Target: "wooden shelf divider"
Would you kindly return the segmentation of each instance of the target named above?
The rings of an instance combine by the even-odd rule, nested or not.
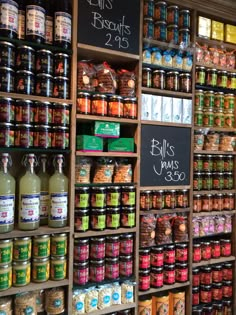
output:
[[[163,287],[159,288],[151,288],[150,290],[146,291],[139,291],[139,296],[143,296],[150,295],[165,291],[169,291],[182,288],[189,286],[190,282],[188,281],[189,282],[181,283],[176,283],[172,285],[164,285]]]
[[[165,96],[174,97],[186,99],[192,99],[192,94],[190,93],[181,92],[168,90],[162,89],[164,90],[160,89],[152,88],[142,87],[142,92],[145,93],[156,95],[160,95]]]
[[[234,256],[231,256],[227,257],[222,257],[215,259],[211,259],[206,261],[202,261],[198,263],[193,263],[193,268],[200,267],[208,265],[217,264],[228,262],[235,261],[236,257]]]

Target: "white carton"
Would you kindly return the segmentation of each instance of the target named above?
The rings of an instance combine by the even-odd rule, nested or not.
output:
[[[171,122],[172,120],[172,98],[170,97],[163,97],[162,102],[162,122]]]
[[[178,98],[173,98],[172,109],[172,122],[175,123],[181,123],[182,121],[182,99]]]
[[[142,94],[142,98],[141,113],[141,119],[144,120],[151,120],[152,101],[152,95],[144,94]]]
[[[192,100],[184,99],[183,100],[183,110],[182,123],[185,124],[191,124],[192,120]]]
[[[152,112],[151,119],[155,121],[161,121],[162,117],[162,96],[158,96],[152,95]]]

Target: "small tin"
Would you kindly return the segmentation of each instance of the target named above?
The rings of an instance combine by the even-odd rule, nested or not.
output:
[[[5,67],[0,67],[0,91],[9,93],[14,92],[15,75],[15,71],[11,68]]]
[[[53,74],[53,53],[49,50],[43,49],[36,51],[36,74],[43,73],[51,75]]]
[[[53,93],[53,76],[45,73],[41,73],[36,75],[36,81],[35,90],[35,94],[39,96],[50,97],[52,97]]]
[[[15,65],[15,47],[12,43],[4,41],[1,41],[0,44],[0,67],[6,67],[13,68]]]
[[[36,71],[35,70],[35,50],[31,47],[24,45],[22,46],[18,46],[16,50],[16,66],[18,70],[24,70],[32,72]]]
[[[70,92],[70,88],[69,79],[67,77],[57,76],[59,77],[54,77],[54,82],[53,97],[65,99],[69,99]]]

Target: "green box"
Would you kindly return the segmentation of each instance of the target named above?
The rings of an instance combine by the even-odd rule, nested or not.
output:
[[[120,134],[120,123],[107,122],[99,121],[95,121],[94,133],[96,137],[97,136],[105,138],[119,138]]]
[[[89,151],[93,152],[94,151],[103,151],[103,139],[98,137],[86,135],[78,135],[76,138],[76,146],[77,150],[86,152]]]
[[[134,139],[132,138],[120,138],[118,139],[108,139],[108,151],[123,152],[134,152]]]

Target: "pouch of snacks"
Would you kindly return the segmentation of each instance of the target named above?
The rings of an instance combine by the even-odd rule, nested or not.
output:
[[[135,73],[124,69],[120,69],[122,70],[118,71],[119,79],[119,94],[123,97],[133,97],[135,96],[136,86],[136,78]]]
[[[177,242],[188,241],[188,237],[187,218],[182,216],[178,216],[174,218],[173,219],[173,227],[174,241]]]
[[[95,70],[93,66],[87,61],[79,61],[78,64],[77,69],[78,67],[77,80],[77,84],[78,90],[95,91],[94,81],[95,77]]]
[[[156,232],[155,236],[156,244],[165,244],[172,243],[172,229],[170,221],[170,218],[166,216],[162,217],[157,218],[156,228]]]
[[[103,93],[109,93],[113,94],[116,92],[117,86],[117,81],[116,74],[115,70],[110,67],[105,61],[103,64],[100,64],[96,66],[97,87],[98,92]]]
[[[90,183],[90,174],[92,163],[92,159],[88,157],[76,157],[75,174],[75,183]]]
[[[153,48],[152,49],[151,62],[152,64],[161,66],[163,62],[162,57],[162,52],[159,48],[155,47]]]
[[[98,292],[96,288],[95,287],[91,287],[88,289],[86,289],[85,304],[85,312],[88,313],[92,312],[97,310],[98,304]]]
[[[103,157],[105,158],[100,158],[97,160],[95,170],[93,179],[93,183],[112,183],[112,179],[114,171],[114,162],[112,159]]]
[[[133,173],[132,169],[132,165],[129,161],[128,159],[117,159],[116,162],[115,166],[114,179],[114,183],[131,183],[132,181]]]

